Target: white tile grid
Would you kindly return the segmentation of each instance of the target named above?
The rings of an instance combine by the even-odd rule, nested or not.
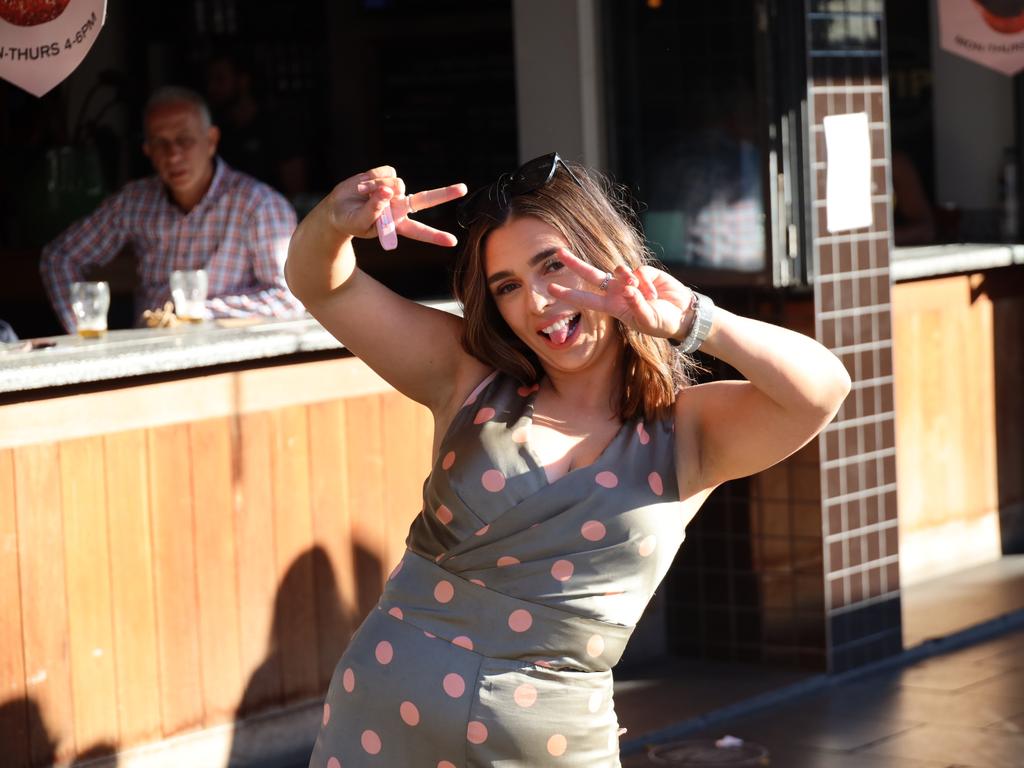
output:
[[[879,533],[887,529],[898,527],[898,520],[883,520],[848,531],[844,531],[826,536],[824,542],[825,545],[836,542],[854,539],[866,534]],[[880,558],[891,556],[896,556],[896,552],[889,553],[885,551],[884,537],[880,544],[880,549],[879,554]],[[861,566],[857,566],[853,569],[859,568],[867,564],[875,564],[878,560],[874,560],[869,563],[862,563]]]
[[[892,419],[894,416],[894,411],[887,411],[867,416],[858,417],[842,420],[835,420],[831,422],[826,426],[825,431],[837,431],[852,427],[874,424]],[[857,346],[856,349],[861,349]]]
[[[828,575],[830,581],[843,577],[849,577],[853,578],[859,576],[865,579],[863,586],[866,593],[868,586],[866,580],[869,571],[873,568],[887,565],[898,561],[897,553],[887,554],[880,554],[876,560],[868,560],[863,548],[863,534],[873,533],[869,531],[859,530],[857,536],[842,540],[844,544],[844,555],[849,562],[851,546],[861,547],[861,564],[850,566],[837,570],[830,571]],[[880,550],[884,545],[884,535],[880,539]],[[895,527],[895,521],[892,521],[892,525],[887,527]],[[850,595],[846,595],[847,601]],[[876,534],[881,532],[876,530]]]
[[[857,93],[870,94],[885,94],[885,87],[882,85],[871,85],[857,86],[856,85],[813,85],[813,92],[820,94],[844,94],[851,90]]]
[[[879,195],[871,195],[870,199],[872,203],[888,203],[889,199],[889,196],[885,194]],[[823,199],[815,199],[812,204],[812,207],[816,210],[825,208],[827,205],[827,201]],[[855,232],[849,236],[865,235],[870,231],[868,227],[863,227],[860,232]],[[871,240],[865,237],[864,240]]]
[[[872,195],[871,202],[884,204],[887,216],[885,226],[834,235],[817,232],[818,216],[812,216],[813,255],[816,276],[814,296],[816,333],[822,339],[823,320],[871,314],[871,339],[861,339],[859,323],[853,326],[853,339],[843,339],[842,325],[836,323],[833,350],[839,354],[864,351],[872,351],[875,372],[880,370],[880,350],[891,350],[892,339],[879,340],[879,312],[891,312],[890,302],[880,302],[875,281],[871,281],[871,296],[861,297],[857,277],[890,277],[888,261],[883,265],[875,242],[884,238],[887,246],[891,235],[891,199],[888,194]],[[882,484],[872,489],[864,489],[866,461],[874,460],[878,466],[877,477],[882,477],[881,466],[882,458],[895,454],[895,448],[886,448],[865,454],[863,434],[858,433],[858,457],[845,457],[845,443],[839,442],[840,459],[824,460],[825,446],[821,447],[822,462],[821,483],[824,509],[840,503],[842,532],[831,533],[827,530],[828,516],[823,514],[823,530],[825,542],[843,541],[844,556],[849,557],[850,542],[856,537],[857,547],[865,533],[875,533],[898,525],[896,520],[885,520],[885,495],[895,490],[895,483]],[[837,114],[840,98],[847,113],[853,110],[853,95],[864,95],[870,130],[883,130],[885,157],[872,159],[872,167],[887,167],[886,189],[891,189],[888,166],[888,135],[887,114],[880,123],[872,112],[871,94],[886,93],[885,86],[853,86],[847,73],[845,85],[809,86],[809,95],[811,157],[817,157],[817,142],[824,140],[824,127],[818,115],[814,114],[815,95],[825,95],[829,114]],[[832,573],[829,550],[826,545],[823,549],[824,571],[831,578],[843,578],[844,606],[832,611],[837,612],[889,599],[899,591],[890,593],[885,567],[881,569],[882,595],[849,606],[850,592],[847,576],[861,578],[862,594],[868,593],[868,569],[899,560],[897,553],[883,555],[882,559]],[[832,422],[826,429],[836,430],[854,426],[874,426],[879,444],[881,436],[880,423],[894,416],[892,412],[881,412],[880,385],[893,382],[892,375],[862,381],[859,357],[855,356],[853,376],[856,397],[869,390],[875,398],[875,415]],[[868,242],[870,269],[821,275],[821,246],[848,243],[854,253],[860,242]],[[880,521],[848,532],[847,502],[865,498],[878,495]],[[856,463],[862,490],[847,492],[845,472],[840,473],[840,496],[828,497],[826,468],[831,467],[842,468]],[[821,290],[834,290],[833,307],[838,305],[840,282],[843,278],[851,280],[855,308],[821,312]],[[826,205],[816,173],[812,172],[812,210],[819,210]],[[815,161],[811,163],[812,171],[827,168],[827,163]],[[886,546],[882,536],[880,550]]]
[[[834,506],[864,499],[875,496],[883,497],[886,493],[896,491],[897,485],[893,482],[846,493],[823,500],[823,506],[827,509]],[[829,534],[828,538],[835,538],[843,535],[841,534]]]
[[[860,242],[865,242],[871,240],[887,240],[889,232],[869,231],[849,234],[845,233],[823,236],[816,239],[816,244],[823,245],[837,245],[842,242],[847,242],[853,244]],[[830,275],[822,275],[819,279],[823,280],[832,279],[840,279],[845,275],[850,275],[855,273],[848,273],[837,272]],[[858,276],[865,271],[857,271]]]
[[[888,447],[872,451],[859,454],[859,455],[823,461],[821,465],[823,470],[834,468],[843,468],[864,462],[869,460],[880,459],[890,456],[895,456],[895,447]],[[840,472],[840,495],[846,494],[845,483],[845,476]]]
[[[815,160],[811,162],[811,167],[813,171],[823,170],[827,170],[827,163],[825,162]],[[872,158],[870,165],[873,167],[881,167],[886,163],[885,158]],[[876,127],[880,127],[880,125],[876,125]]]
[[[839,319],[847,317],[854,317],[867,314],[875,314],[883,312],[888,313],[891,311],[891,304],[888,302],[880,304],[841,310],[833,310],[820,313],[821,319]],[[853,343],[859,351],[861,344],[866,344],[875,341],[876,339],[861,340],[856,338],[850,342],[843,340],[839,341],[839,345],[846,343]],[[841,336],[841,328],[837,328],[837,336]],[[855,332],[855,336],[860,335]]]
[[[844,604],[840,606],[830,606],[827,612],[829,616],[837,615],[864,608],[891,600],[899,597],[900,593],[898,589],[890,590],[888,586],[886,569],[884,567],[881,572],[882,591],[880,595],[873,597],[865,597],[855,603],[849,603],[849,591],[847,583],[844,579]],[[888,627],[881,633],[861,639],[865,641],[877,638],[899,629],[899,626]],[[827,588],[828,599],[831,603],[831,590]],[[852,641],[843,645],[844,648],[857,642]],[[861,577],[866,581],[867,577],[866,571]],[[882,561],[876,561],[873,565],[878,565]],[[895,556],[890,562],[896,562]]]

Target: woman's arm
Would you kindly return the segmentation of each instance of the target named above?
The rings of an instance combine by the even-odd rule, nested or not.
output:
[[[691,434],[694,451],[684,451],[688,471],[679,475],[688,478],[695,491],[714,487],[727,480],[754,474],[786,458],[808,442],[832,420],[849,391],[851,378],[837,357],[813,339],[790,330],[718,309],[712,329],[701,349],[738,370],[747,381],[718,381],[682,390],[676,404],[677,439],[685,440],[684,435]]]
[[[384,166],[344,180],[302,220],[291,239],[284,273],[290,289],[312,315],[350,350],[403,394],[431,408],[436,413],[448,407],[453,396],[479,378],[483,365],[465,353],[460,344],[461,319],[442,311],[430,309],[399,296],[358,268],[352,244],[353,237],[375,237],[375,221],[390,203],[399,234],[448,248],[457,244],[454,236],[409,219],[411,197],[417,211],[458,198],[466,192],[462,184],[406,195],[404,183],[392,168]]]
[[[713,326],[701,349],[737,369],[747,381],[722,381],[685,388],[676,400],[675,413],[678,477],[683,498],[691,498],[731,479],[754,474],[789,456],[813,438],[834,416],[850,389],[850,377],[841,363],[831,352],[810,337],[776,326],[718,309]],[[607,282],[603,273],[562,250],[564,263],[593,286],[605,285],[604,291],[578,291],[554,284],[549,289],[555,295],[614,316],[631,328],[653,336],[685,338],[694,319],[689,309],[692,291],[666,272],[645,265],[632,272],[621,266]]]

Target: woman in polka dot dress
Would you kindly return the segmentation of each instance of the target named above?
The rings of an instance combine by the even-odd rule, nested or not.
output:
[[[389,213],[400,236],[452,247],[456,238],[412,218],[415,212],[464,196],[464,184],[410,194],[393,167],[376,168],[342,182],[302,223],[292,239],[286,273],[291,288],[323,325],[399,391],[430,408],[435,416],[434,465],[424,487],[423,508],[411,525],[406,554],[393,571],[379,603],[351,640],[335,671],[310,765],[314,768],[535,766],[618,767],[618,726],[613,707],[611,670],[683,539],[685,526],[717,484],[767,468],[804,445],[832,418],[849,389],[849,376],[834,355],[805,336],[721,310],[651,264],[630,216],[598,174],[549,154],[471,195],[460,207],[460,223],[468,230],[454,288],[464,307],[463,319],[402,299],[356,267],[352,237],[374,237],[376,221]],[[703,342],[703,349],[740,371],[747,380],[687,385],[684,354]]]

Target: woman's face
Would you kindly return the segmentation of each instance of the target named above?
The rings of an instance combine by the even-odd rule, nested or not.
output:
[[[548,294],[547,286],[555,282],[568,287],[590,290],[579,277],[565,266],[557,255],[558,248],[568,248],[568,244],[556,229],[536,218],[522,217],[512,219],[490,233],[486,242],[484,266],[488,289],[501,315],[512,331],[537,354],[546,371],[578,372],[586,369],[616,351],[614,321],[607,315],[589,310],[581,310]]]

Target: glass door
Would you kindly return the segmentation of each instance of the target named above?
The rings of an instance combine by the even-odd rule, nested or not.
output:
[[[607,88],[610,112],[610,164],[619,179],[636,191],[642,224],[652,251],[669,269],[698,284],[794,285],[804,283],[807,275],[802,263],[802,108],[805,79],[801,65],[802,34],[798,14],[791,18],[776,0],[717,0],[713,2],[683,2],[679,0],[631,0],[606,4]]]

